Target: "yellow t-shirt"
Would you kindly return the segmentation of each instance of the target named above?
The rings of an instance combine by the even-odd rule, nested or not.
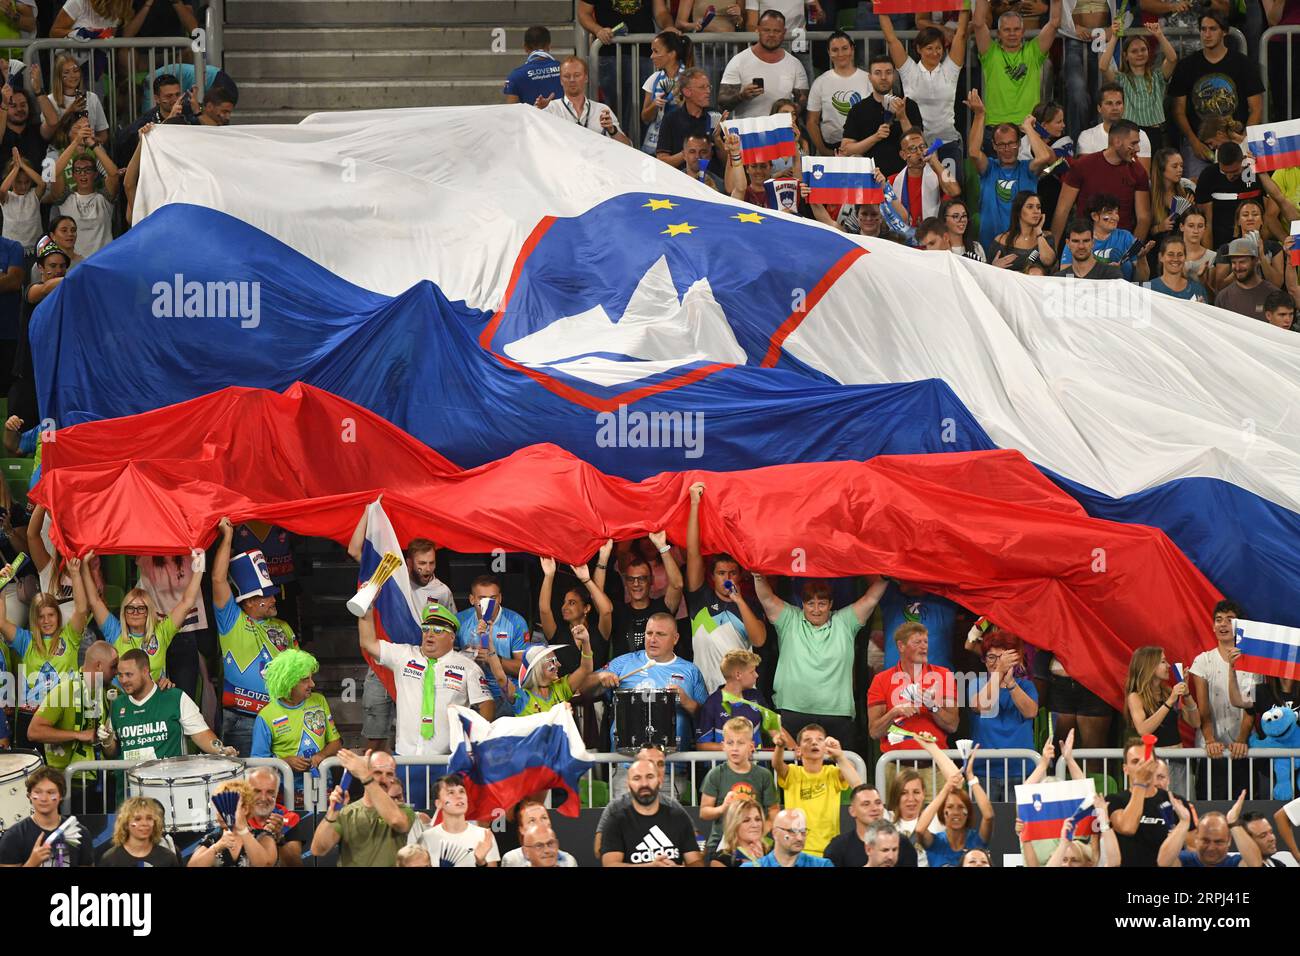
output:
[[[785,809],[803,808],[807,819],[808,831],[804,852],[820,857],[825,847],[840,831],[841,804],[840,793],[848,787],[838,767],[832,764],[825,764],[817,774],[811,775],[800,765],[788,765],[786,777],[782,785]]]

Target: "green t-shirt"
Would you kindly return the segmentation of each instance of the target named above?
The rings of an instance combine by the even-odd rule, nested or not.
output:
[[[729,793],[736,792],[738,796],[748,797],[758,802],[763,809],[765,818],[769,808],[779,803],[775,779],[769,766],[752,764],[750,770],[742,774],[733,770],[727,762],[710,769],[703,782],[701,794],[714,797],[717,805],[721,805]],[[713,822],[706,844],[706,854],[711,853],[717,847],[723,835],[724,815]]]
[[[572,699],[574,695],[567,676],[558,679],[550,685],[551,693],[550,698],[545,698],[538,695],[531,690],[521,687],[519,694],[516,698],[516,716],[523,716],[546,712],[556,705]]]
[[[298,756],[309,758],[323,750],[326,745],[340,738],[328,703],[321,693],[313,693],[300,705],[292,707],[279,700],[272,700],[258,713],[256,720],[261,728],[255,728],[252,757],[271,756],[279,758]]]
[[[181,707],[183,692],[176,687],[167,690],[155,689],[146,701],[138,704],[121,692],[109,708],[109,719],[118,744],[117,760],[143,761],[181,756],[187,754],[187,735],[182,727]],[[115,773],[119,803],[125,796],[123,773]]]
[[[133,649],[141,649],[149,656],[151,676],[155,682],[166,676],[166,655],[179,629],[169,616],[163,618],[154,625],[151,632],[143,636],[135,635],[123,632],[119,619],[112,617],[106,618],[101,630],[105,640],[114,645],[120,656]]]
[[[995,40],[980,57],[984,80],[983,98],[986,105],[986,124],[990,127],[1000,123],[1011,123],[1018,126],[1033,110],[1040,100],[1042,67],[1047,58],[1036,40],[1029,40],[1013,53],[1007,53]]]
[[[77,732],[93,728],[102,711],[102,701],[97,701],[87,694],[86,684],[79,672],[63,675],[44,697],[37,714],[57,730]],[[68,742],[44,745],[47,766],[61,771],[75,761],[95,759],[93,743]],[[71,663],[76,666],[76,655],[74,650]]]
[[[813,629],[800,610],[787,603],[774,625],[778,640],[779,655],[774,682],[774,699],[778,709],[832,716],[853,716],[855,711],[852,691],[853,679],[854,639],[862,627],[851,605],[834,612],[826,625]]]
[[[376,810],[358,800],[344,808],[332,825],[338,833],[341,841],[339,867],[374,867],[391,868],[395,866],[398,851],[407,843],[407,833],[398,833],[387,824]],[[410,805],[402,805],[402,810],[409,823],[413,824],[416,818],[415,810]]]
[[[25,710],[35,711],[62,675],[76,672],[78,665],[78,653],[83,633],[74,630],[70,623],[64,625],[55,637],[46,641],[46,654],[40,653],[29,629],[21,627],[17,628],[11,645],[18,664],[20,683],[26,687],[26,696],[22,704]]]

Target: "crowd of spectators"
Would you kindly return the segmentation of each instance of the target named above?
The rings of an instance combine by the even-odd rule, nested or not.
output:
[[[1300,219],[1300,166],[1259,173],[1245,149],[1246,126],[1262,123],[1264,82],[1257,56],[1265,26],[1300,23],[1300,5],[1292,0],[1246,0],[1244,4],[1143,1],[1139,16],[1106,0],[1013,3],[979,0],[962,12],[877,16],[864,4],[749,0],[729,6],[668,0],[632,4],[579,0],[579,22],[598,47],[600,105],[587,102],[586,64],[575,56],[555,62],[543,27],[529,31],[526,96],[517,71],[507,84],[507,99],[533,102],[554,115],[639,147],[711,188],[757,206],[782,209],[852,233],[963,256],[1018,273],[1133,282],[1160,293],[1216,306],[1293,330],[1300,278],[1290,262],[1291,223]],[[764,184],[799,177],[801,159],[822,154],[871,158],[886,195],[880,205],[821,205]],[[799,156],[744,164],[738,139],[726,135],[725,121],[789,112]],[[808,29],[832,30],[856,6],[855,27],[880,31],[885,47],[862,65],[854,39],[838,30],[826,41],[791,43]],[[758,33],[718,71],[701,67],[699,34],[741,30]],[[1294,100],[1294,91],[1274,89],[1273,120]],[[1165,29],[1197,37],[1179,56]],[[625,33],[655,36],[650,44],[617,44]],[[1235,48],[1230,28],[1244,33],[1249,54]],[[557,83],[565,69],[573,72],[573,86]],[[628,139],[634,126],[645,131],[638,145]],[[898,38],[901,29],[916,30],[910,44]]]

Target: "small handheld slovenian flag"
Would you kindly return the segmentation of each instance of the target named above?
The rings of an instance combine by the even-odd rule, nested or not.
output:
[[[1096,792],[1095,781],[1090,779],[1015,785],[1017,814],[1024,823],[1022,839],[1028,841],[1060,838],[1063,824],[1068,820],[1073,820],[1073,837],[1078,838],[1092,834],[1096,811],[1091,808]]]
[[[802,157],[802,179],[810,187],[809,202],[817,204],[880,204],[883,200],[882,187],[875,177],[875,165],[873,160],[865,157]]]
[[[1241,656],[1236,663],[1237,670],[1289,679],[1300,679],[1300,629],[1267,623],[1236,619],[1233,624]]]
[[[1247,127],[1247,147],[1254,158],[1256,172],[1267,172],[1293,166],[1300,166],[1300,119]]]
[[[730,119],[725,122],[726,129],[739,137],[741,144],[742,162],[746,165],[798,154],[792,118],[786,112],[772,115],[747,119]]]
[[[1291,265],[1300,267],[1300,220],[1291,222],[1290,234],[1292,238],[1292,247],[1290,251],[1289,260]]]

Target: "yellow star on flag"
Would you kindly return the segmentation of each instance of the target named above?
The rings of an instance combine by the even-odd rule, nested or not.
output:
[[[665,209],[670,210],[675,208],[675,204],[670,199],[655,199],[651,198],[646,204],[643,204],[643,208],[648,208],[654,211]]]
[[[682,234],[691,234],[696,227],[686,223],[670,224],[666,230],[660,234],[675,236]]]
[[[765,217],[757,213],[741,213],[731,217],[741,222],[758,223],[764,221]]]

